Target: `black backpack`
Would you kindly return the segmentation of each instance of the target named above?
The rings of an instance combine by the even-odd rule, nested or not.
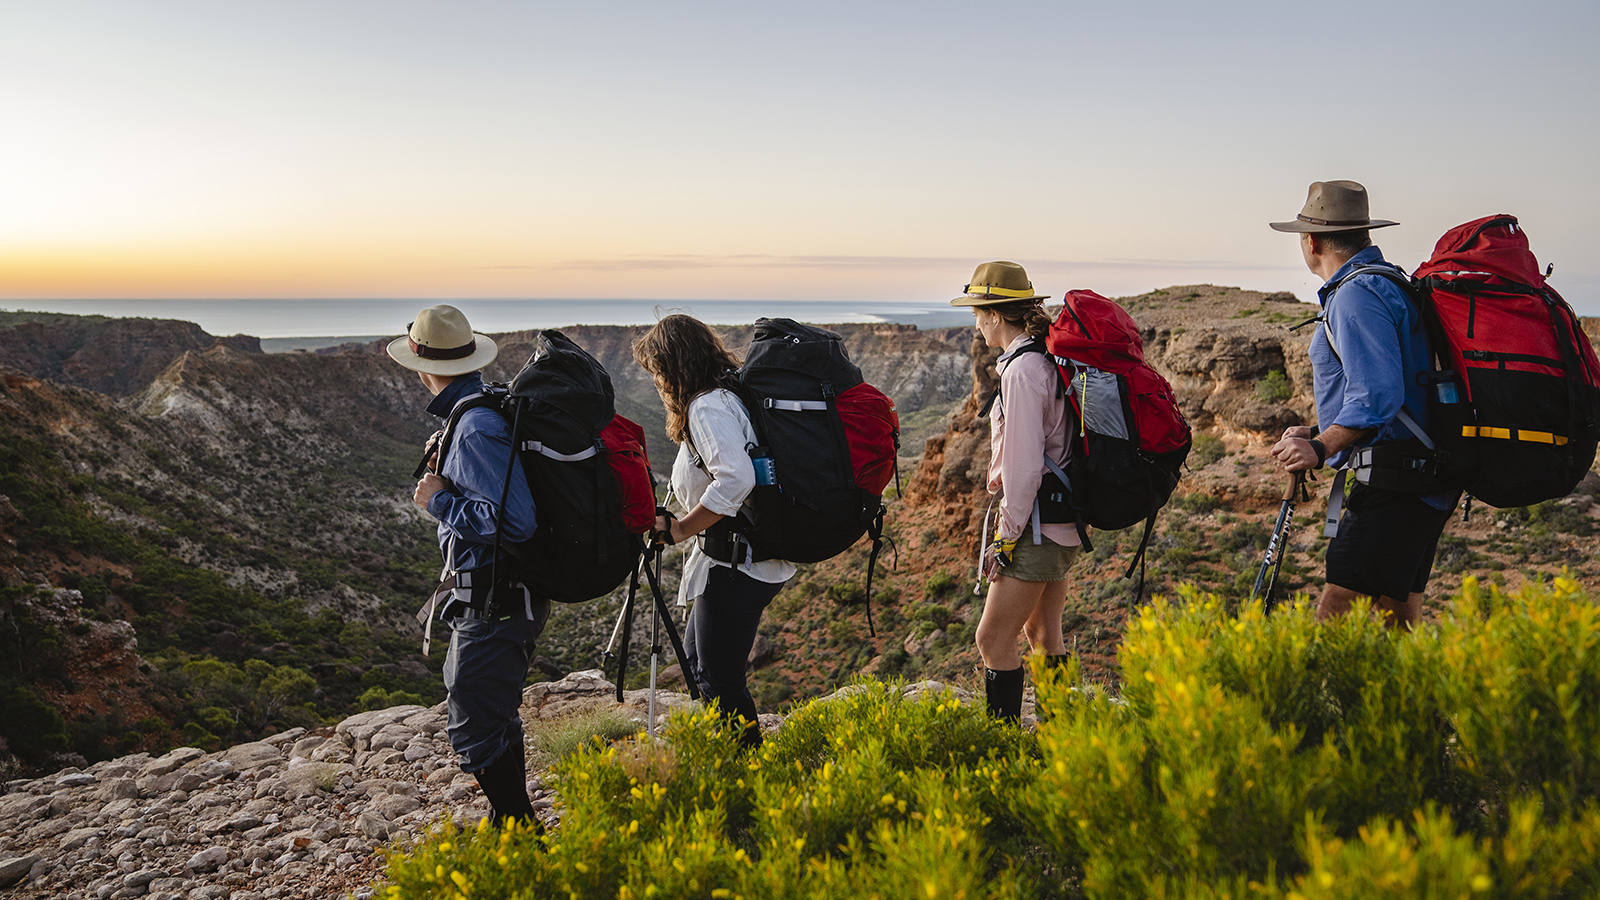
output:
[[[864,380],[859,368],[849,360],[839,334],[784,318],[760,318],[738,377],[736,392],[749,414],[759,445],[747,448],[756,462],[757,483],[748,500],[749,513],[726,519],[706,530],[702,546],[709,556],[726,561],[742,557],[747,546],[750,560],[782,559],[794,562],[818,562],[845,552],[865,534],[874,539],[866,590],[870,601],[871,570],[882,547],[883,504],[880,496],[895,472],[899,425],[892,400]]]
[[[490,384],[485,393],[460,404],[451,412],[438,447],[440,468],[459,419],[469,409],[489,406],[507,418],[536,509],[538,525],[532,539],[506,548],[515,562],[515,573],[496,572],[497,581],[513,574],[537,596],[560,602],[582,602],[608,594],[635,571],[654,509],[653,489],[642,497],[639,472],[648,486],[648,461],[644,455],[642,429],[614,412],[614,388],[602,365],[558,330],[543,330],[536,335],[534,353],[509,385]],[[502,516],[511,472],[508,466],[500,506]],[[641,521],[640,508],[648,510]]]

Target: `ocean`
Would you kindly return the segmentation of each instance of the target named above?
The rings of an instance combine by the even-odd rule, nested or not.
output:
[[[526,299],[450,300],[343,299],[335,300],[301,299],[297,300],[95,300],[5,301],[5,309],[120,317],[170,318],[193,322],[214,335],[248,334],[263,338],[265,349],[280,350],[321,346],[332,338],[366,339],[401,334],[418,310],[441,301],[461,308],[478,332],[494,333],[585,324],[645,325],[670,312],[692,314],[712,324],[748,324],[760,317],[787,317],[812,323],[896,322],[928,327],[971,324],[970,312],[940,303],[912,303],[885,301],[842,301]]]

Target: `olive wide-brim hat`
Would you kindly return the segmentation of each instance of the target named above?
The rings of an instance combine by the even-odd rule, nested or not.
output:
[[[407,334],[391,342],[386,348],[389,356],[408,369],[446,377],[458,376],[482,369],[496,357],[498,349],[494,341],[487,336],[473,332],[464,314],[452,306],[438,305],[421,311],[408,327]]]
[[[986,306],[1025,300],[1047,300],[1049,296],[1034,293],[1032,284],[1022,266],[1016,263],[1007,261],[996,261],[979,264],[963,296],[952,299],[949,304],[958,307]]]
[[[1325,182],[1313,182],[1310,186],[1306,202],[1294,221],[1269,223],[1271,228],[1280,232],[1301,233],[1326,233],[1372,229],[1400,224],[1395,221],[1370,219],[1367,190],[1359,183],[1345,179]]]

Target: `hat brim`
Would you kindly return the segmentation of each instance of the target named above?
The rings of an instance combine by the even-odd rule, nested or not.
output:
[[[1275,222],[1269,223],[1269,227],[1279,232],[1296,233],[1330,233],[1365,230],[1391,226],[1400,224],[1394,221],[1384,220],[1370,220],[1364,224],[1354,225],[1319,225],[1297,219],[1289,222]]]
[[[483,334],[473,333],[475,349],[471,355],[458,359],[442,360],[421,358],[411,350],[408,336],[403,335],[390,342],[386,349],[389,356],[395,361],[406,368],[435,375],[451,377],[470,373],[482,369],[495,359],[498,353],[498,347],[492,339]]]
[[[1021,297],[1008,297],[975,295],[964,295],[951,300],[950,305],[954,307],[977,307],[1003,304],[1021,301],[1050,299],[1050,295],[1035,295]]]

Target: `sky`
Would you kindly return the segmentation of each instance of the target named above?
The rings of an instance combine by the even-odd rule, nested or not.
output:
[[[1374,215],[1403,223],[1373,234],[1390,259],[1414,268],[1448,227],[1491,213],[1517,214],[1558,289],[1582,312],[1600,315],[1600,220],[1590,211],[1600,187],[1600,3],[1585,2],[1237,2],[851,3],[463,2],[0,0],[0,306],[73,298],[608,298],[940,301],[959,294],[979,261],[1015,259],[1048,294],[1081,287],[1119,296],[1176,284],[1210,283],[1315,294],[1293,238],[1265,227],[1298,213],[1310,181],[1348,178],[1368,186]]]

